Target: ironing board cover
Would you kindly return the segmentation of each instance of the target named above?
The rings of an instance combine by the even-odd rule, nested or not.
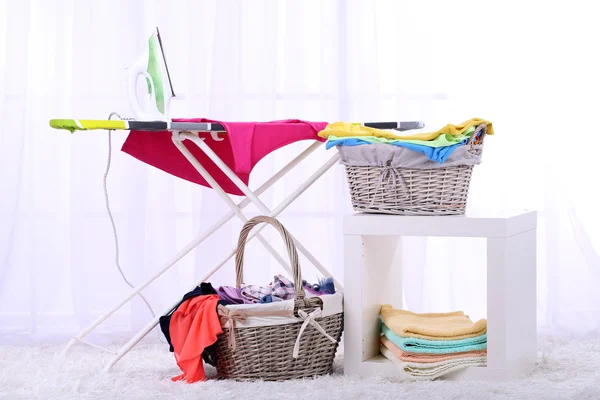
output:
[[[286,145],[302,140],[311,140],[326,141],[317,134],[326,127],[327,122],[311,122],[299,120],[285,120],[266,122],[228,122],[199,118],[192,119],[173,119],[172,122],[198,122],[221,123],[228,133],[220,136],[222,141],[211,140],[210,133],[199,132],[199,137],[204,138],[209,146],[247,186],[252,169],[264,156]],[[211,187],[172,143],[172,133],[167,131],[152,132],[138,131],[131,131],[122,147],[122,151],[148,164],[180,178],[208,187]],[[243,195],[241,191],[209,157],[191,141],[187,140],[182,142],[209,173],[222,187],[228,194]]]

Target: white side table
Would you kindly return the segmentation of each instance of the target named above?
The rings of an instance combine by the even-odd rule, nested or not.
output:
[[[372,214],[355,214],[344,217],[344,289],[345,317],[344,342],[344,371],[347,375],[396,377],[402,374],[399,368],[381,355],[379,351],[379,332],[378,317],[381,304],[392,304],[397,307],[402,307],[400,268],[393,260],[398,236],[487,237],[487,306],[488,340],[487,366],[467,368],[446,376],[455,379],[477,379],[501,381],[515,378],[531,371],[535,365],[537,352],[536,329],[536,237],[537,215],[535,211],[484,213],[467,212],[465,216],[435,216],[427,217]]]

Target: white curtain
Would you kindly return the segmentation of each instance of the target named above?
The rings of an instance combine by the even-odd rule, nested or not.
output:
[[[115,264],[114,238],[105,205],[102,181],[109,151],[106,131],[71,133],[49,129],[49,118],[104,119],[113,111],[130,115],[124,79],[125,68],[134,62],[153,27],[159,26],[176,94],[184,96],[173,102],[173,115],[231,120],[272,120],[290,118],[324,121],[372,121],[425,120],[428,130],[476,117],[492,120],[497,136],[487,138],[483,164],[475,169],[468,207],[474,209],[538,209],[538,324],[541,330],[562,334],[596,334],[599,328],[600,220],[595,195],[595,113],[598,109],[599,65],[595,42],[600,33],[594,19],[593,6],[576,0],[566,6],[477,2],[411,1],[150,1],[0,0],[0,343],[57,343],[76,333],[129,292]],[[187,183],[146,165],[119,151],[127,133],[114,132],[111,170],[107,178],[110,203],[118,231],[121,268],[134,285],[158,269],[193,238],[228,211],[212,190]],[[464,239],[408,238],[403,243],[405,306],[416,311],[463,309],[473,317],[485,317],[485,242]],[[281,220],[342,282],[341,220],[351,210],[343,168],[337,165],[282,214]],[[142,292],[158,315],[191,287],[234,246],[241,223],[234,220]],[[122,341],[150,320],[150,312],[137,296],[91,335],[96,342]],[[268,204],[277,204],[334,153],[321,149],[264,195]],[[246,280],[265,284],[280,268],[257,242],[248,245]],[[254,189],[308,144],[296,143],[271,154],[256,166],[249,185]],[[235,283],[232,259],[210,280],[215,286]],[[301,257],[304,278],[314,282],[320,275]],[[265,229],[265,233],[284,254],[275,231]],[[259,211],[249,206],[250,216]]]

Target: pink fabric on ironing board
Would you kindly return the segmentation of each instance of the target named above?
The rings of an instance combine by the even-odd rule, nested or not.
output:
[[[200,133],[200,137],[205,137],[207,143],[211,148],[236,174],[247,186],[250,174],[255,165],[265,156],[271,152],[291,143],[302,140],[312,140],[325,141],[317,134],[326,127],[327,122],[310,122],[298,120],[287,120],[267,122],[227,122],[198,118],[196,119],[173,119],[173,122],[204,122],[221,123],[225,128],[228,134],[219,136],[223,141],[216,141],[212,140],[209,133]],[[178,177],[205,186],[210,187],[207,183],[174,145],[171,138],[172,134],[167,131],[155,132],[131,131],[122,147],[122,151],[146,163]],[[243,195],[240,189],[193,143],[187,140],[183,143],[227,193],[238,195]]]

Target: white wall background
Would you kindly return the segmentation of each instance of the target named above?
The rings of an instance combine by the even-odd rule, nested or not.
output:
[[[497,136],[487,138],[483,164],[477,168],[471,185],[470,208],[534,208],[539,210],[538,322],[541,330],[568,335],[595,335],[600,327],[599,274],[600,221],[596,193],[596,143],[600,61],[596,47],[600,32],[592,2],[368,1],[150,1],[0,0],[0,317],[0,343],[28,343],[64,341],[128,292],[114,264],[113,238],[104,203],[102,181],[107,155],[107,134],[101,131],[71,133],[49,129],[49,118],[106,118],[111,111],[129,114],[123,70],[135,60],[153,27],[159,25],[176,91],[186,96],[173,105],[175,115],[229,120],[273,120],[285,118],[332,121],[425,120],[428,130],[476,117],[492,120]],[[113,141],[113,162],[109,183],[111,203],[119,231],[122,267],[130,280],[137,283],[227,211],[212,191],[171,177],[118,151],[126,133],[116,132]],[[405,271],[406,306],[417,311],[463,309],[473,317],[485,317],[485,250],[482,242],[433,239],[406,241]],[[341,216],[351,211],[342,167],[337,165],[280,217],[305,245],[343,280],[341,260]],[[143,292],[158,313],[181,295],[234,245],[240,226],[236,220]],[[138,297],[93,335],[98,342],[121,340],[146,323],[151,315]],[[322,149],[265,196],[276,204],[332,154]],[[257,242],[249,245],[247,280],[265,284],[279,268]],[[257,164],[250,187],[257,186],[308,144],[302,143],[283,148]],[[215,285],[234,283],[232,261],[211,279]],[[305,278],[315,281],[317,272],[303,259]]]

